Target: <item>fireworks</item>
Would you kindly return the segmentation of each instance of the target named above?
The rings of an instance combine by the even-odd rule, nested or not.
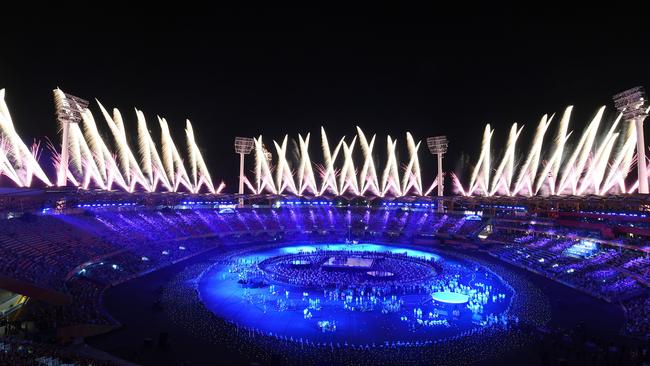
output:
[[[605,107],[601,107],[580,135],[568,130],[573,107],[567,107],[561,117],[555,135],[551,139],[549,131],[553,125],[554,115],[542,117],[537,125],[532,142],[526,150],[518,149],[523,126],[512,124],[502,156],[492,155],[494,129],[488,124],[484,129],[480,153],[466,187],[455,173],[451,175],[456,192],[466,196],[602,195],[634,192],[638,190],[639,180],[633,181],[630,173],[637,162],[637,131],[634,124],[623,120],[621,113],[607,128],[604,119]],[[60,186],[72,185],[85,189],[160,191],[197,193],[203,190],[217,195],[225,188],[223,183],[215,187],[202,154],[196,142],[192,124],[186,120],[187,163],[172,136],[170,125],[165,118],[157,117],[161,132],[160,146],[154,141],[143,112],[136,109],[138,150],[131,150],[122,114],[114,108],[111,115],[98,100],[98,106],[110,132],[108,140],[103,136],[87,102],[56,89],[54,94],[63,140],[60,150],[50,143],[57,175],[56,184]],[[368,136],[358,127],[353,138],[342,137],[333,146],[322,126],[320,136],[322,154],[320,162],[310,156],[311,134],[299,134],[295,143],[286,136],[280,141],[272,141],[271,150],[267,149],[261,136],[253,139],[255,161],[253,181],[244,176],[243,181],[248,190],[256,194],[265,193],[319,196],[324,195],[339,195],[392,197],[429,195],[440,183],[437,177],[425,192],[418,153],[421,144],[407,131],[404,145],[408,159],[398,160],[398,140],[386,135],[385,159],[380,167],[375,154],[382,151],[376,135]],[[0,93],[0,175],[8,177],[17,187],[30,187],[35,178],[48,186],[54,185],[37,161],[41,146],[37,142],[30,148],[21,140],[15,129],[2,89]],[[636,113],[644,118],[650,108]]]
[[[385,196],[424,195],[418,153],[420,142],[416,143],[411,134],[406,133],[406,143],[409,155],[407,163],[401,168],[397,156],[397,141],[387,135],[387,160],[380,179],[373,156],[376,134],[369,140],[361,129],[357,127],[357,135],[350,140],[342,137],[332,151],[325,129],[321,128],[323,165],[314,165],[309,153],[310,133],[304,137],[298,134],[298,146],[299,158],[297,172],[292,171],[290,161],[286,158],[288,135],[281,142],[273,141],[276,152],[275,165],[268,159],[261,136],[255,139],[255,186],[246,178],[246,186],[254,193],[259,194],[266,192],[277,194],[290,193],[300,195],[306,194],[317,196],[325,194],[341,195],[348,194],[362,196],[372,195]],[[354,159],[356,150],[360,150],[363,159],[360,165]],[[436,186],[435,181],[429,191]]]
[[[0,175],[4,175],[11,179],[17,186],[24,187],[30,187],[34,176],[47,185],[52,186],[51,182],[37,162],[38,144],[31,151],[20,138],[16,131],[7,105],[5,101],[5,90],[0,88]]]
[[[86,107],[80,111],[81,123],[67,123],[67,139],[60,152],[54,149],[54,162],[57,167],[59,186],[70,184],[87,189],[92,187],[110,190],[118,188],[131,193],[138,188],[148,192],[160,190],[175,192],[181,189],[191,193],[198,193],[204,186],[210,193],[219,193],[224,187],[223,183],[216,190],[195,139],[191,123],[186,121],[186,129],[188,152],[190,163],[191,178],[187,171],[180,153],[171,136],[168,122],[163,118],[158,117],[161,133],[161,147],[160,152],[152,137],[143,112],[136,108],[139,162],[127,142],[127,136],[121,113],[118,109],[113,109],[113,117],[108,113],[101,103],[97,102],[111,132],[116,153],[112,153],[107,142],[102,138],[92,112]],[[75,102],[57,88],[54,92],[58,105],[68,106]],[[61,169],[63,154],[69,157],[68,169]],[[60,126],[63,131],[66,126]]]
[[[543,148],[546,135],[553,118],[544,115],[539,123],[529,150],[524,152],[527,158],[517,166],[516,156],[517,152],[516,146],[523,127],[519,128],[516,123],[512,125],[504,153],[498,167],[493,171],[490,164],[491,141],[494,131],[487,125],[484,133],[480,156],[473,170],[469,185],[466,189],[456,175],[452,176],[456,190],[463,195],[482,195],[486,196],[501,195],[511,196],[558,195],[582,195],[591,194],[602,195],[634,192],[638,186],[638,180],[630,188],[625,184],[635,159],[636,132],[632,123],[621,129],[621,114],[614,120],[604,135],[599,135],[599,128],[602,124],[605,107],[601,107],[577,141],[570,141],[572,133],[567,131],[572,110],[571,105],[564,112],[551,150],[547,154]],[[547,160],[541,160],[545,154]]]

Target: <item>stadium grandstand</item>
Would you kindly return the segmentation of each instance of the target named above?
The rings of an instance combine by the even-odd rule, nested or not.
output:
[[[650,248],[647,244],[650,236],[650,216],[639,208],[646,206],[643,196],[600,199],[573,199],[569,197],[553,200],[463,197],[374,199],[337,197],[312,198],[269,195],[200,195],[165,193],[113,193],[68,189],[6,189],[0,197],[3,204],[0,235],[2,306],[3,360],[36,360],[44,358],[113,363],[127,362],[99,350],[87,356],[70,342],[118,331],[124,325],[107,311],[102,301],[106,290],[165,268],[206,254],[281,243],[380,243],[390,245],[409,245],[443,251],[480,252],[496,260],[516,266],[623,309],[625,318],[618,340],[647,340],[650,328]],[[633,357],[630,352],[619,357]]]

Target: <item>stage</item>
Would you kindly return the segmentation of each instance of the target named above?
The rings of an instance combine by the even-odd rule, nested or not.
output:
[[[323,268],[342,269],[358,269],[369,270],[372,266],[374,262],[374,259],[355,256],[345,256],[337,257],[333,256],[328,258],[322,265]]]

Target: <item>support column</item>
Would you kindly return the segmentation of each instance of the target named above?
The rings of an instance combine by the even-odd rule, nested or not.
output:
[[[438,169],[438,195],[439,199],[437,201],[437,212],[442,213],[444,212],[444,203],[442,198],[444,194],[444,179],[442,165],[442,154],[438,153],[437,155]]]
[[[636,127],[637,141],[637,155],[638,159],[637,163],[639,184],[638,192],[642,194],[649,194],[648,183],[648,176],[647,171],[646,160],[644,136],[643,124],[645,117],[643,116],[638,116],[634,121]]]
[[[63,124],[61,152],[61,158],[59,166],[59,170],[57,176],[57,186],[60,187],[66,186],[67,182],[67,176],[69,156],[68,147],[69,123],[65,122]]]
[[[240,162],[239,183],[239,188],[238,192],[241,196],[244,192],[243,193],[244,186],[244,158],[245,154],[244,153],[240,153]],[[242,197],[240,197],[239,200],[239,207],[243,206],[244,202]]]
[[[244,182],[244,154],[242,153],[240,153],[240,163],[239,182],[239,188],[238,192],[239,194],[243,194]]]
[[[438,170],[438,196],[443,196],[444,194],[444,181],[442,165],[442,154],[437,154]]]

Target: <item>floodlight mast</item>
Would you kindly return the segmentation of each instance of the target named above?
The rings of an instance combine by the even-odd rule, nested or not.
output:
[[[58,88],[53,90],[55,105],[55,114],[62,128],[62,141],[60,161],[57,174],[57,186],[61,187],[66,186],[68,175],[69,153],[69,125],[72,123],[79,124],[82,120],[81,113],[88,108],[89,102],[83,99],[63,92]]]
[[[235,152],[240,155],[240,161],[239,184],[239,195],[243,195],[244,183],[244,159],[245,155],[250,154],[253,148],[254,142],[253,138],[243,137],[236,137],[234,145],[235,147]],[[240,206],[243,205],[243,198],[239,197],[239,202]]]
[[[446,136],[427,137],[427,145],[429,150],[431,154],[436,155],[437,159],[437,163],[438,173],[437,177],[438,193],[438,197],[442,197],[444,194],[444,186],[443,161],[443,156],[447,151],[448,145],[448,141]],[[442,202],[440,199],[438,202],[438,211],[441,212],[443,211]]]
[[[637,140],[637,155],[638,187],[638,194],[649,194],[648,181],[648,176],[646,162],[643,122],[647,116],[646,109],[646,104],[644,87],[638,86],[617,94],[613,96],[616,108],[622,113],[625,120],[635,124]]]
[[[438,136],[434,137],[427,138],[427,145],[429,149],[430,153],[437,156],[438,170],[438,196],[443,196],[444,188],[444,181],[443,176],[442,161],[443,155],[447,152],[448,142],[446,136]]]

